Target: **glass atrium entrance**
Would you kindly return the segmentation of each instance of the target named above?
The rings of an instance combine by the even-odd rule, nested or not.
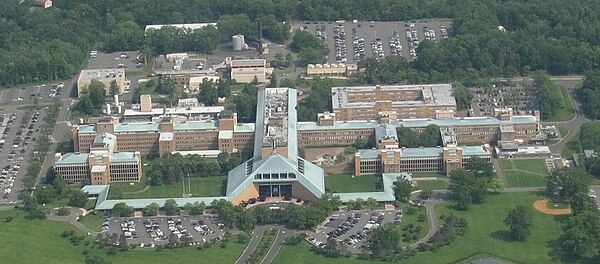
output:
[[[290,184],[263,184],[259,185],[259,195],[261,198],[274,197],[280,197],[291,198],[292,196],[292,185]]]

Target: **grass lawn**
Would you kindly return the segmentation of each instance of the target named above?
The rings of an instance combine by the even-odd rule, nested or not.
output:
[[[417,181],[417,185],[416,185],[415,189],[426,190],[446,189],[450,186],[449,182],[441,180],[419,180],[421,181]]]
[[[577,134],[571,141],[566,144],[564,149],[561,152],[561,156],[564,158],[569,159],[573,157],[573,154],[582,152],[582,149],[581,144],[579,138],[579,134]]]
[[[370,192],[381,191],[383,190],[382,181],[381,175],[365,175],[359,176],[352,178],[352,176],[348,174],[330,174],[325,177],[325,185],[328,190],[334,193],[364,192]]]
[[[544,118],[543,122],[544,121],[548,122],[552,122],[567,121],[572,119],[576,116],[574,112],[573,107],[569,98],[568,92],[565,88],[561,86],[561,89],[563,96],[565,104],[565,107],[558,110],[555,114],[555,115],[550,118]]]
[[[143,190],[148,184],[147,182],[148,178],[143,174],[140,180],[140,182],[134,182],[132,186],[129,182],[111,183],[110,186],[110,191],[114,191],[118,190],[124,193],[135,192]]]
[[[150,249],[138,249],[120,252],[113,256],[108,256],[105,249],[92,248],[81,244],[75,247],[69,243],[68,239],[59,237],[64,230],[77,230],[68,223],[45,220],[29,220],[23,219],[24,212],[14,210],[0,211],[0,219],[10,216],[14,217],[10,223],[0,222],[0,242],[3,246],[0,249],[3,263],[44,263],[79,264],[84,262],[85,257],[81,252],[88,250],[89,254],[102,256],[113,263],[143,264],[152,263],[198,263],[198,259],[202,259],[202,263],[234,263],[247,245],[229,242],[226,248],[220,248],[218,243],[207,249],[198,250],[194,247],[181,249],[163,250],[158,252]]]
[[[559,128],[559,133],[560,131],[561,138],[563,138],[568,134],[569,130],[566,128],[561,126],[557,127]]]
[[[545,161],[541,159],[514,159],[512,161],[516,169],[533,172],[536,173],[546,174],[548,172],[545,163]]]
[[[192,196],[197,197],[205,197],[203,196],[211,197],[224,195],[227,176],[213,176],[211,177],[191,178],[191,184],[190,184]],[[134,193],[124,193],[123,198],[175,198],[182,197],[183,191],[183,182],[168,185],[151,186],[146,191]],[[186,192],[188,192],[188,183],[186,178],[185,183]]]
[[[80,218],[80,222],[84,225],[92,230],[99,232],[102,231],[101,226],[102,221],[102,217],[100,215],[94,214],[88,214],[82,218]]]
[[[422,214],[426,215],[426,211],[425,207],[420,206],[416,207],[417,211],[416,213],[412,215],[406,214],[406,209],[408,205],[404,207],[403,206],[404,215],[402,219],[402,221],[400,225],[400,233],[402,236],[402,227],[409,225],[407,224],[412,224],[415,226],[421,226],[422,230],[420,234],[419,238],[405,242],[401,240],[400,246],[404,247],[405,246],[409,245],[422,238],[428,233],[429,229],[429,225],[427,220],[422,222],[417,222],[418,215]]]
[[[547,246],[549,241],[558,237],[561,232],[560,224],[555,217],[535,211],[532,207],[534,201],[543,197],[530,193],[505,193],[490,196],[485,204],[472,206],[468,211],[460,211],[454,210],[451,203],[444,203],[437,206],[436,211],[437,216],[444,214],[454,214],[467,219],[469,228],[464,236],[457,237],[455,241],[449,245],[443,247],[436,252],[419,253],[415,256],[401,262],[406,264],[431,263],[441,264],[446,263],[454,263],[478,254],[487,254],[496,256],[520,263],[552,263],[548,254],[549,250]],[[273,263],[279,264],[292,263],[299,264],[304,263],[309,264],[318,263],[331,264],[336,263],[343,264],[390,263],[345,258],[337,259],[328,258],[313,254],[307,242],[296,246],[284,246]],[[533,217],[533,226],[530,237],[524,242],[513,241],[509,238],[507,229],[503,222],[506,214],[517,205],[527,206]]]
[[[545,185],[545,176],[548,172],[544,160],[540,159],[513,159],[511,160],[500,160],[501,167],[507,179],[509,187],[536,187]]]
[[[411,174],[413,178],[418,177],[445,177],[446,175],[441,172],[412,172],[409,174]]]
[[[504,171],[506,177],[508,182],[509,187],[540,187],[545,186],[545,177],[535,174],[517,171]]]

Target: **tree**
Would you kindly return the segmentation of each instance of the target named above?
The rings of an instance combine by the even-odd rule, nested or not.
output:
[[[578,98],[582,105],[582,110],[589,118],[596,119],[600,119],[600,104],[596,104],[600,99],[600,71],[594,70],[586,73],[581,89],[578,89]],[[583,132],[583,126],[582,129]]]
[[[113,97],[114,97],[114,96],[119,94],[119,89],[117,84],[115,80],[112,80],[110,83],[110,96]]]
[[[116,215],[120,217],[129,217],[133,216],[134,210],[134,208],[130,206],[123,202],[119,202],[121,203],[117,203],[113,206],[112,213],[114,215]]]
[[[168,77],[162,77],[158,79],[158,83],[155,90],[159,93],[165,95],[170,96],[168,97],[172,100],[174,98],[176,90],[176,86],[172,78]]]
[[[398,177],[397,181],[394,184],[394,192],[396,199],[397,200],[401,201],[405,201],[405,202],[409,200],[413,189],[411,181],[404,177]]]
[[[42,186],[36,190],[36,194],[37,202],[40,204],[46,204],[50,202],[56,198],[56,193],[53,186],[51,185],[44,185]]]
[[[121,233],[119,237],[119,247],[121,251],[125,251],[128,250],[128,246],[125,234]]]
[[[143,209],[143,215],[146,216],[157,216],[159,212],[160,206],[158,203],[152,203],[148,205]]]
[[[202,215],[206,206],[204,202],[200,202],[196,201],[194,204],[188,203],[187,202],[184,206],[184,209],[191,215]]]
[[[173,199],[168,199],[165,201],[164,208],[166,215],[178,215],[180,210],[175,200]]]
[[[85,264],[110,264],[111,262],[100,256],[96,255],[87,255],[85,258]]]
[[[212,106],[218,103],[218,94],[216,86],[219,84],[215,84],[212,80],[208,80],[206,77],[200,85],[200,91],[198,95],[198,101],[203,103],[207,106]]]
[[[55,169],[54,171],[54,167],[49,167],[47,171],[45,177],[45,181],[43,181],[47,184],[52,184],[54,181],[57,175]]]
[[[296,31],[289,46],[291,50],[299,53],[301,64],[305,65],[311,63],[323,63],[324,57],[328,54],[329,50],[323,41],[317,37],[306,31]]]
[[[457,107],[459,110],[464,110],[469,109],[471,108],[471,104],[473,100],[473,95],[472,90],[467,88],[463,85],[459,83],[454,83],[453,86],[453,95],[454,95],[456,99]]]
[[[245,230],[248,231],[253,229],[256,225],[257,221],[253,211],[251,210],[247,210],[239,206],[235,206],[234,209],[236,216],[236,227],[241,230]]]
[[[582,192],[586,194],[591,178],[583,169],[575,168],[563,167],[551,171],[546,179],[546,193],[550,196],[563,201],[570,201],[574,196],[576,194]]]
[[[504,220],[505,225],[509,228],[510,234],[512,238],[516,240],[523,241],[529,236],[531,232],[532,220],[532,216],[529,210],[523,206],[519,205],[512,209]]]
[[[600,241],[596,234],[600,227],[600,216],[596,208],[592,210],[584,211],[567,219],[564,228],[564,233],[559,237],[558,241],[561,249],[557,254],[559,258],[563,260],[564,263],[570,262],[593,263],[595,262],[585,262],[595,259],[600,253]]]
[[[394,224],[387,223],[372,231],[370,236],[368,237],[369,247],[372,253],[373,257],[378,258],[388,256],[394,253],[400,249],[399,245],[401,238],[400,231],[399,233]]]
[[[234,206],[229,201],[222,199],[220,200],[215,200],[211,202],[211,206],[215,212],[219,215],[219,219],[229,228],[233,227],[235,220],[236,217],[234,211]]]
[[[488,179],[484,178],[478,178],[475,173],[462,169],[451,170],[450,177],[449,197],[453,200],[457,202],[457,206],[459,209],[466,210],[473,203],[482,203],[487,195],[487,189],[489,186]]]
[[[270,82],[268,86],[268,87],[273,88],[278,87],[278,80],[277,76],[275,72],[274,71],[271,75]]]
[[[365,200],[365,205],[371,209],[372,210],[374,210],[379,204],[377,200],[372,197],[368,197],[366,201]]]
[[[218,97],[229,97],[230,95],[230,87],[229,83],[226,80],[220,79],[217,82],[217,93]]]
[[[498,193],[502,191],[505,187],[505,185],[502,181],[497,178],[493,178],[490,184],[490,188],[494,191]]]
[[[542,72],[538,72],[534,74],[534,81],[533,85],[538,88],[538,93],[540,104],[540,111],[543,117],[551,118],[558,112],[565,107],[564,96],[563,98],[562,88],[553,82],[548,75]]]
[[[106,94],[105,85],[101,82],[96,80],[92,80],[86,91],[90,101],[93,107],[97,108],[101,108],[103,105],[105,100]]]
[[[69,194],[69,198],[68,205],[75,207],[83,208],[87,202],[88,200],[88,194],[80,190],[71,190]]]

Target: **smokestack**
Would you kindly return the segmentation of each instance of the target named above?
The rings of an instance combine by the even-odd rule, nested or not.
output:
[[[260,19],[258,19],[258,52],[259,54],[263,54],[262,41],[263,43],[262,36],[262,23]]]

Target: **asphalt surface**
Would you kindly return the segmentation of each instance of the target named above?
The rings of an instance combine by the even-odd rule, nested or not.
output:
[[[262,236],[267,229],[271,228],[271,226],[262,225],[264,226],[259,226],[255,228],[251,235],[251,239],[243,253],[241,255],[235,263],[236,264],[241,264],[245,263],[256,249]]]
[[[357,31],[357,36],[364,39],[364,52],[366,57],[375,57],[371,45],[373,40],[381,39],[383,48],[384,55],[387,56],[391,55],[391,46],[388,38],[394,36],[394,31],[398,35],[402,48],[401,54],[410,60],[408,39],[406,35],[406,30],[417,31],[418,41],[423,42],[425,39],[424,27],[435,31],[435,41],[442,41],[441,25],[449,30],[451,26],[451,22],[405,22],[401,21],[391,22],[381,22],[359,21],[355,24],[351,21],[347,21],[341,24],[331,21],[327,22],[320,22],[316,24],[308,22],[292,25],[296,28],[303,28],[316,35],[317,26],[324,26],[327,34],[326,39],[327,44],[330,51],[328,56],[327,63],[339,63],[336,60],[336,49],[334,37],[334,27],[342,24],[345,34],[345,40],[347,51],[347,61],[342,63],[356,63],[354,59],[353,28]]]

